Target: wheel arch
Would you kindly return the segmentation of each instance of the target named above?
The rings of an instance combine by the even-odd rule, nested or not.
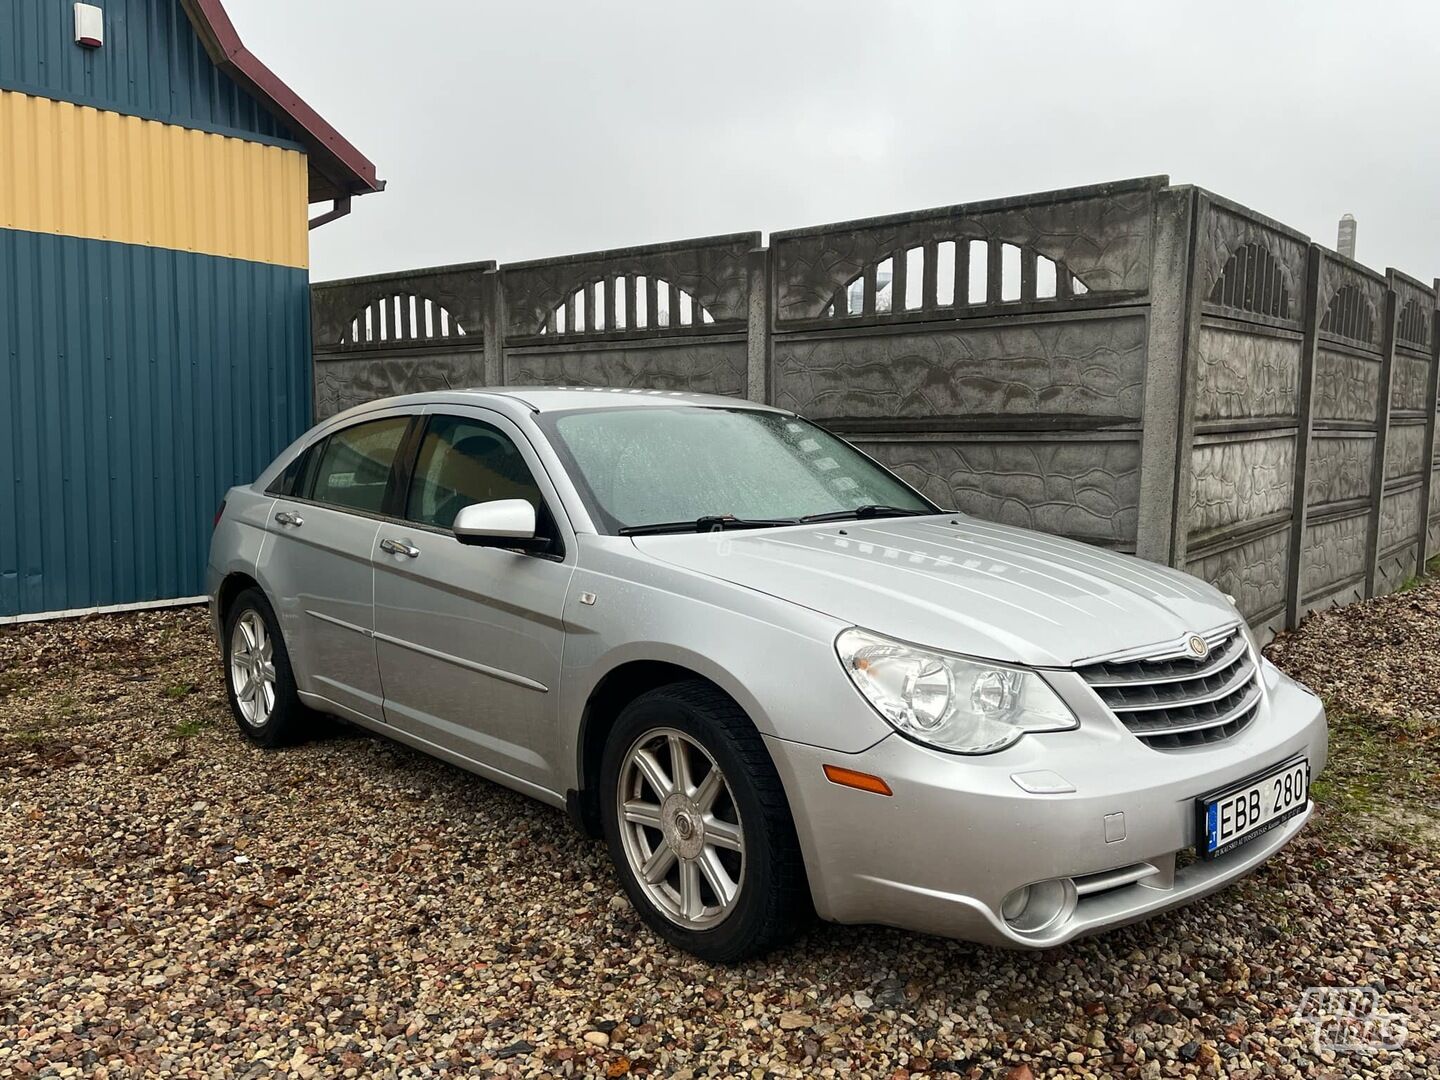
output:
[[[731,699],[758,730],[763,730],[757,722],[753,705],[747,704],[746,696],[727,685],[723,674],[707,672],[709,665],[697,658],[679,658],[668,660],[635,658],[618,663],[604,674],[591,689],[581,713],[576,740],[576,787],[566,792],[566,808],[575,824],[589,836],[601,836],[598,794],[600,764],[608,736],[620,714],[629,703],[648,691],[678,682],[693,681],[704,682]]]
[[[250,588],[254,588],[264,592],[258,581],[248,573],[236,570],[229,573],[223,578],[216,592],[216,614],[218,621],[218,628],[222,630],[231,608],[240,594]]]

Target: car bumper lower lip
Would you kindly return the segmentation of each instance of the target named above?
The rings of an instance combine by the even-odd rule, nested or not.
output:
[[[1138,920],[1198,899],[1238,879],[1270,858],[1302,829],[1314,807],[1210,862],[1196,859],[1195,799],[1299,754],[1308,757],[1315,777],[1326,763],[1326,723],[1320,702],[1287,679],[1272,687],[1261,716],[1237,737],[1202,750],[1168,753],[1146,747],[1117,724],[1091,723],[1086,731],[1027,737],[1009,751],[970,760],[942,754],[892,736],[859,754],[840,754],[817,747],[767,739],[790,796],[817,910],[835,922],[883,924],[1001,946],[1039,949]],[[1061,919],[1029,932],[1019,930],[1001,914],[1005,899],[1021,887],[1047,881],[1068,882],[1070,902]],[[827,762],[883,777],[895,793],[890,798],[829,783],[822,770]],[[1060,774],[1075,790],[1042,794],[1024,790],[1012,776],[1041,770]]]
[[[903,882],[866,877],[876,896],[885,898],[886,915],[864,920],[891,923],[912,930],[1002,947],[1037,949],[1053,947],[1080,937],[1132,923],[1197,900],[1241,878],[1266,861],[1297,834],[1311,815],[1313,804],[1305,812],[1227,856],[1212,862],[1196,862],[1176,870],[1173,856],[1148,863],[1142,862],[1115,869],[1128,871],[1131,866],[1148,866],[1156,872],[1141,881],[1077,898],[1073,912],[1059,924],[1039,934],[1016,933],[993,907],[965,893],[948,893]]]

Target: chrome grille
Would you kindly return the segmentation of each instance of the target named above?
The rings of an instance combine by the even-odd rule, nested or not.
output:
[[[1183,645],[1152,656],[1114,659],[1081,666],[1077,671],[1128,729],[1148,745],[1166,751],[1216,743],[1232,737],[1250,723],[1258,713],[1262,692],[1255,660],[1239,626],[1203,634],[1210,651],[1204,659],[1195,658]]]

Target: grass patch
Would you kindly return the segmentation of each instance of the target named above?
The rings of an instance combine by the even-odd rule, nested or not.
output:
[[[27,687],[27,680],[22,672],[16,671],[0,672],[0,700]]]
[[[1346,831],[1369,832],[1390,840],[1413,843],[1440,830],[1440,744],[1420,722],[1385,721],[1366,714],[1327,707],[1330,731],[1329,760],[1324,774],[1313,782],[1312,795],[1334,823]]]
[[[1402,593],[1408,592],[1426,583],[1440,573],[1440,554],[1429,560],[1426,564],[1424,573],[1407,579],[1396,592]]]
[[[45,704],[45,714],[40,723],[47,728],[61,728],[73,726],[84,721],[83,710],[83,703],[71,694],[61,694]]]
[[[4,734],[4,738],[9,741],[24,746],[30,746],[42,744],[52,739],[52,735],[43,729],[21,729]]]
[[[170,700],[180,700],[195,692],[197,688],[195,685],[188,683],[182,683],[168,686],[164,689],[163,693],[166,698]]]
[[[202,717],[189,717],[176,723],[171,731],[175,737],[183,739],[194,737],[210,726],[210,722]]]

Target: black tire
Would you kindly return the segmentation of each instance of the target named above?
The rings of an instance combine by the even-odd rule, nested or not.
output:
[[[669,684],[639,696],[623,709],[607,739],[602,761],[599,795],[603,828],[610,853],[630,901],[649,926],[669,943],[710,962],[732,963],[767,952],[792,940],[812,911],[801,852],[783,786],[758,732],[739,705],[712,685],[698,680]],[[617,796],[624,759],[631,748],[648,733],[665,728],[677,730],[700,744],[723,773],[743,826],[745,851],[735,908],[715,926],[699,930],[683,927],[666,916],[649,897],[631,867],[622,838]]]
[[[267,598],[258,588],[249,588],[238,595],[226,613],[222,646],[225,684],[232,713],[241,732],[248,740],[263,747],[272,748],[296,743],[308,734],[314,714],[298,699],[296,681],[278,620]],[[257,724],[248,719],[238,700],[232,661],[236,625],[250,612],[263,622],[272,646],[271,661],[275,670],[274,703],[265,719]]]

